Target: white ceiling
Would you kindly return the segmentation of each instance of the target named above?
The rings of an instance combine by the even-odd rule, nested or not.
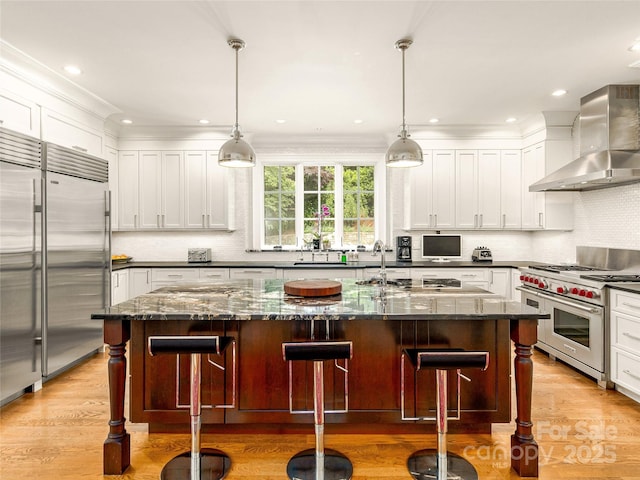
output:
[[[627,50],[640,35],[640,1],[242,1],[111,1],[5,0],[0,1],[0,38],[64,76],[63,66],[73,62],[85,71],[73,81],[122,110],[111,119],[132,118],[136,125],[197,125],[198,119],[208,118],[213,126],[228,128],[234,121],[235,52],[226,44],[230,36],[244,39],[247,47],[240,52],[240,124],[245,132],[264,137],[278,133],[305,135],[365,134],[379,137],[397,133],[402,120],[401,99],[401,55],[393,44],[402,37],[413,37],[414,43],[406,52],[406,119],[414,132],[435,116],[441,119],[440,125],[503,125],[506,117],[517,117],[521,122],[545,110],[579,110],[579,98],[604,85],[614,83],[640,83],[640,69],[628,66],[640,59],[640,53]],[[570,92],[561,99],[549,94],[560,87]]]

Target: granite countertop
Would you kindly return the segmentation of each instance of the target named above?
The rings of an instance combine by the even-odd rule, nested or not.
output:
[[[116,270],[127,268],[266,268],[299,269],[303,268],[346,269],[380,268],[380,259],[373,256],[372,260],[365,260],[344,264],[339,264],[335,262],[319,262],[313,263],[309,262],[283,261],[215,261],[200,263],[191,263],[184,261],[134,261],[127,263],[114,263],[111,269]],[[538,263],[529,261],[506,261],[480,262],[464,261],[436,262],[424,261],[402,262],[386,260],[386,268],[466,268],[470,267],[489,268],[515,268],[526,267]]]
[[[189,320],[193,319],[214,320],[345,320],[361,319],[382,320],[488,319],[549,318],[549,314],[541,312],[537,309],[502,297],[478,288],[462,284],[461,288],[424,288],[421,282],[408,280],[382,287],[353,279],[341,279],[342,293],[336,296],[308,298],[293,296],[284,293],[284,280],[268,279],[249,279],[245,280],[223,280],[164,287],[119,304],[92,315],[92,319],[171,320]]]

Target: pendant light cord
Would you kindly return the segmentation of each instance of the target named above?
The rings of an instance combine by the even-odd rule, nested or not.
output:
[[[237,131],[239,129],[238,116],[238,62],[239,49],[238,47],[234,47],[236,55],[236,59],[235,72],[236,76],[235,81],[235,94],[236,92],[235,99],[235,127]]]
[[[402,106],[403,104],[402,111],[402,128],[403,132],[406,131],[406,126],[405,103],[405,56],[406,46],[402,50]]]

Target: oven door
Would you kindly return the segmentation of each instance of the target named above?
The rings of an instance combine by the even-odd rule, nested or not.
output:
[[[543,309],[551,314],[550,320],[541,321],[542,329],[539,326],[540,340],[554,349],[561,358],[565,355],[582,363],[599,372],[604,372],[604,307],[577,301],[565,299],[523,289],[523,298],[543,302]]]

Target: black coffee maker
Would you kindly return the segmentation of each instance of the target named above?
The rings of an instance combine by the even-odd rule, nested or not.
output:
[[[412,262],[411,244],[412,245],[412,236],[397,236],[396,243],[396,260],[399,262]]]

